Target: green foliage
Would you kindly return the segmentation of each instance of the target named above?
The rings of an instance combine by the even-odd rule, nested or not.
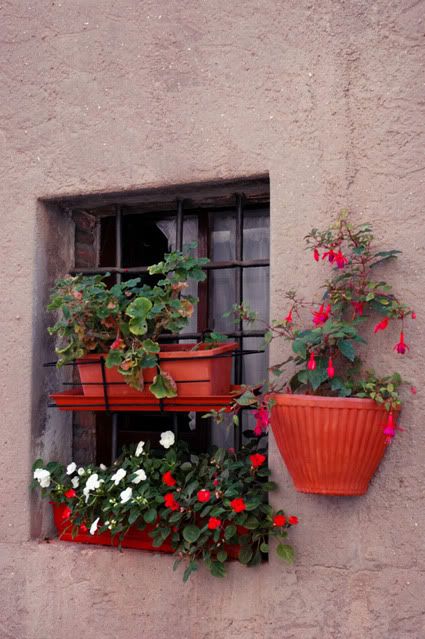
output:
[[[31,487],[40,489],[43,498],[70,507],[69,527],[77,534],[82,523],[88,528],[99,518],[97,533],[108,531],[122,540],[131,526],[144,530],[148,524],[154,547],[160,547],[166,540],[174,548],[176,559],[174,570],[185,561],[184,582],[197,568],[202,561],[214,576],[224,577],[226,563],[239,545],[239,561],[252,567],[261,560],[261,553],[268,552],[270,538],[275,537],[279,542],[286,537],[289,524],[277,525],[274,521],[276,515],[284,515],[281,510],[276,513],[267,502],[268,493],[276,488],[275,483],[266,480],[269,474],[265,459],[260,466],[254,466],[250,458],[255,453],[265,453],[253,442],[236,454],[223,449],[216,449],[210,454],[191,455],[186,444],[180,442],[161,454],[146,443],[137,457],[133,448],[125,451],[110,468],[89,465],[78,469],[74,464],[67,469],[54,461],[46,465],[40,458],[32,466],[36,474]],[[169,470],[176,483],[169,487],[164,481],[163,476]],[[243,500],[244,508],[238,512],[231,506],[234,499]],[[208,500],[200,501],[198,494],[200,490],[208,491]],[[287,556],[291,551],[285,545]],[[72,487],[76,494],[68,492]],[[143,469],[142,478],[137,479]],[[173,505],[169,500],[172,495]]]
[[[161,373],[158,356],[160,350],[158,339],[162,332],[178,333],[187,325],[197,299],[183,293],[188,286],[188,280],[201,281],[206,278],[202,268],[208,262],[208,258],[196,258],[181,252],[166,254],[163,261],[148,268],[152,276],[164,276],[153,285],[141,284],[140,278],[135,278],[108,288],[105,280],[108,276],[70,276],[56,281],[47,310],[57,312],[59,317],[56,323],[48,329],[51,334],[57,336],[60,341],[56,351],[59,356],[58,367],[89,354],[106,354],[105,362],[107,367],[116,367],[127,383],[139,390],[142,386],[141,370],[145,368],[157,367],[158,375],[149,390],[158,398],[176,396],[176,385],[172,379]],[[215,341],[221,340],[217,333]]]

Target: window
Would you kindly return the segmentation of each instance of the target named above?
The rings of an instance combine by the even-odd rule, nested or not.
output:
[[[243,351],[260,351],[263,347],[263,324],[234,323],[233,317],[222,317],[234,305],[244,301],[264,319],[268,318],[269,296],[269,204],[268,179],[258,179],[251,181],[196,188],[189,192],[146,193],[140,198],[130,196],[105,205],[71,206],[76,226],[76,255],[74,272],[90,274],[107,272],[110,283],[138,276],[149,282],[148,266],[162,259],[165,252],[176,249],[184,250],[187,245],[197,242],[196,255],[210,257],[206,281],[196,285],[190,292],[199,298],[199,303],[188,327],[178,336],[163,335],[164,340],[200,340],[206,330],[216,330],[236,340]],[[197,451],[212,445],[239,446],[248,417],[237,431],[230,425],[210,428],[205,420],[194,414],[135,413],[96,414],[94,423],[96,434],[96,458],[98,463],[114,459],[123,445],[145,439],[156,440],[163,429],[173,429]],[[267,355],[262,352],[234,358],[233,376],[235,384],[255,382],[266,377]],[[77,416],[74,431],[74,458],[79,459],[78,449],[82,428],[87,439],[87,416],[83,425]]]

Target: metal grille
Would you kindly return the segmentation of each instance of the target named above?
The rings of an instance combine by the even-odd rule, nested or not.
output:
[[[231,302],[241,304],[244,299],[244,272],[248,269],[269,267],[269,258],[253,259],[246,259],[244,255],[244,219],[246,211],[264,210],[268,206],[268,202],[248,202],[242,192],[234,195],[233,214],[235,218],[235,259],[220,261],[211,260],[205,268],[207,274],[224,269],[231,269],[235,271],[235,299]],[[148,266],[138,266],[124,267],[123,242],[123,217],[135,213],[141,213],[140,208],[135,210],[125,205],[117,204],[109,208],[109,218],[112,210],[115,221],[114,237],[115,247],[115,263],[89,268],[75,268],[73,273],[92,274],[111,274],[116,282],[121,282],[124,276],[147,274]],[[199,221],[199,235],[198,239],[199,255],[209,256],[209,231],[204,222],[208,213],[231,210],[229,206],[215,209],[212,205],[203,210],[194,208],[192,199],[186,213],[184,200],[180,199],[175,202],[174,211],[156,211],[155,215],[172,216],[175,221],[175,245],[178,251],[185,250],[183,246],[185,214],[197,217]],[[213,328],[208,325],[209,310],[208,277],[206,286],[200,285],[198,293],[200,300],[198,307],[198,325],[196,331],[178,335],[164,334],[161,338],[164,342],[183,338],[200,340],[208,329]],[[241,349],[245,338],[260,338],[264,336],[264,331],[258,328],[249,328],[242,320],[237,322],[234,329],[222,332],[239,343]],[[111,435],[111,458],[116,459],[118,446],[119,418],[118,413],[113,413]],[[243,363],[241,357],[235,357],[234,384],[243,384]],[[239,448],[242,438],[242,425],[235,433],[234,445]],[[177,417],[174,421],[174,430],[178,428]],[[206,427],[204,421],[197,427]],[[97,210],[92,211],[95,215]]]

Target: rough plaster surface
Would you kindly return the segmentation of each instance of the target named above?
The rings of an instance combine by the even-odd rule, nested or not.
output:
[[[425,637],[423,509],[425,440],[421,399],[423,377],[421,355],[425,344],[423,270],[425,246],[423,224],[424,176],[424,48],[425,2],[410,0],[243,0],[93,1],[5,1],[0,5],[0,88],[1,290],[0,427],[2,458],[0,468],[0,639],[66,638],[73,636],[156,639],[167,636],[195,639],[250,637],[299,639],[420,639]],[[275,558],[255,571],[232,565],[227,581],[216,581],[201,573],[183,588],[169,558],[30,540],[50,525],[28,493],[30,461],[37,455],[68,457],[70,446],[70,420],[45,413],[45,391],[55,383],[39,366],[51,346],[45,336],[44,305],[48,280],[72,262],[72,224],[57,211],[36,202],[43,197],[247,176],[271,172],[272,315],[281,316],[283,291],[296,287],[313,290],[312,266],[300,240],[313,224],[324,224],[340,206],[349,206],[357,219],[373,220],[384,242],[405,250],[394,277],[408,301],[417,305],[418,319],[408,330],[412,353],[396,364],[387,341],[384,369],[396,366],[420,389],[415,401],[408,397],[402,420],[406,429],[389,451],[365,498],[323,498],[295,493],[272,443],[271,464],[282,491],[275,499],[300,516],[301,524],[293,535],[299,558],[289,570]]]

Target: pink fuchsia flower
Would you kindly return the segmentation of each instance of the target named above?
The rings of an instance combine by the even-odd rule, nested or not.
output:
[[[353,301],[352,304],[355,314],[359,316],[362,316],[364,311],[364,303],[360,301]]]
[[[266,407],[262,406],[253,413],[256,420],[256,424],[254,430],[254,434],[259,437],[263,432],[267,430],[267,428],[270,423],[270,418],[269,413]]]
[[[402,330],[400,333],[400,341],[394,346],[394,350],[395,350],[400,354],[405,354],[406,350],[410,350],[409,346],[404,342],[404,334]]]
[[[411,317],[414,321],[416,318],[417,317],[415,312],[413,311],[412,310]]]
[[[417,388],[415,386],[411,386],[410,388],[410,392],[414,395],[418,394],[417,393]]]
[[[333,378],[335,374],[335,370],[333,366],[333,362],[331,356],[328,361],[327,373],[329,378]]]
[[[323,260],[327,258],[329,259],[327,260],[331,263],[333,262],[336,256],[335,250],[331,249],[330,250],[324,253],[323,252],[322,259]]]
[[[286,316],[284,321],[288,323],[293,323],[292,310],[292,308],[291,308],[287,316]]]
[[[386,426],[384,430],[384,434],[387,438],[385,440],[387,444],[392,442],[391,441],[395,434],[395,426],[394,421],[393,414],[390,410],[388,417],[388,420]]]
[[[314,255],[314,259],[317,263],[319,261],[320,257],[320,256],[319,252],[317,248],[314,248],[313,257]]]
[[[319,326],[325,323],[329,318],[331,308],[329,304],[324,309],[324,304],[321,304],[321,305],[318,311],[313,311],[313,323],[317,326]]]
[[[307,366],[308,370],[315,370],[316,368],[316,362],[314,352],[312,352],[311,351],[310,356]]]
[[[384,318],[381,322],[377,323],[374,328],[374,332],[375,334],[378,332],[387,328],[389,323],[389,319],[388,318]]]
[[[341,269],[348,263],[348,259],[344,256],[341,250],[339,250],[337,254],[336,252],[335,258],[334,258],[338,268]]]

